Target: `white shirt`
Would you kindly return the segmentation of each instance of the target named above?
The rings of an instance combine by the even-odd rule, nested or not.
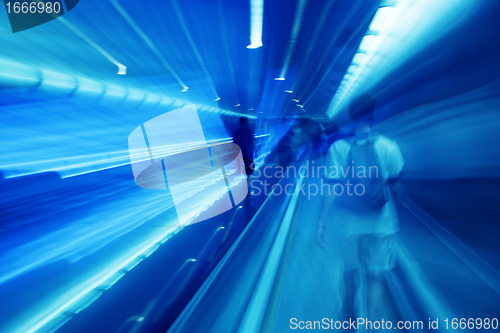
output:
[[[388,199],[386,203],[379,212],[354,211],[345,209],[338,205],[339,200],[334,201],[335,208],[331,210],[332,218],[331,220],[339,232],[350,234],[372,234],[380,237],[386,235],[394,233],[399,230],[399,224],[397,212],[394,203],[387,181],[390,178],[397,178],[402,170],[404,163],[400,150],[396,142],[381,135],[378,135],[374,144],[374,148],[379,160],[379,175],[385,183],[384,190]],[[327,178],[333,174],[329,172],[334,167],[339,169],[347,167],[348,157],[351,146],[356,139],[352,138],[345,140],[340,140],[333,143],[328,150],[326,158]],[[367,140],[357,139],[357,145],[364,144]],[[340,178],[341,183],[345,188],[345,184]],[[343,195],[347,195],[345,191]]]

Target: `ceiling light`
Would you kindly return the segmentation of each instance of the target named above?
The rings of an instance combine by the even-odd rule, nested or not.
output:
[[[253,43],[247,46],[248,49],[255,49],[260,47],[264,45],[260,42],[261,43]]]
[[[263,15],[264,11],[264,0],[250,0],[250,14],[251,12],[250,21],[251,24],[250,29],[250,40],[251,44],[246,47],[249,49],[253,49],[258,48],[262,46]]]
[[[118,73],[116,74],[121,75],[125,75],[127,70],[127,67],[123,65],[119,64],[118,67]]]

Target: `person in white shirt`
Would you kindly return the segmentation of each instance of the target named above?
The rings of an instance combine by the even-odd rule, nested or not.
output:
[[[333,191],[328,195],[323,195],[323,204],[318,225],[318,242],[321,247],[325,247],[325,232],[328,227],[335,234],[344,268],[344,280],[346,291],[344,306],[344,314],[349,317],[356,317],[353,307],[355,290],[354,277],[357,271],[366,272],[368,284],[368,298],[366,303],[369,318],[375,318],[382,315],[381,300],[383,293],[383,275],[394,268],[397,248],[395,235],[399,229],[398,210],[402,193],[400,178],[404,164],[403,158],[396,142],[384,136],[372,133],[370,129],[374,118],[375,104],[369,95],[363,95],[349,105],[349,115],[354,131],[354,137],[334,142],[327,151],[325,182],[332,184]]]

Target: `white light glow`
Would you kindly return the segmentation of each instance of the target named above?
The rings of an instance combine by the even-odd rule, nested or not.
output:
[[[121,65],[118,65],[118,73],[116,74],[121,75],[125,75],[127,70],[127,67],[123,65],[119,64]]]
[[[389,7],[385,7],[379,8],[370,26],[370,29],[376,31],[380,33],[384,32],[390,22],[390,18],[391,14],[394,10],[392,6],[387,6]]]
[[[248,49],[255,49],[260,47],[263,46],[262,42],[258,43],[253,43],[247,46]]]
[[[355,94],[359,93],[359,89],[368,90],[375,85],[389,72],[396,66],[414,53],[420,51],[424,45],[429,44],[464,19],[471,11],[475,4],[474,0],[465,0],[461,1],[445,0],[437,2],[433,0],[402,0],[387,2],[391,4],[379,8],[376,13],[365,35],[361,41],[358,49],[328,109],[327,113],[332,116],[346,105]]]
[[[362,40],[360,46],[361,49],[367,50],[367,52],[373,50],[377,37],[378,36],[372,35],[366,35]]]
[[[250,36],[250,40],[251,44],[246,47],[252,49],[258,48],[263,46],[262,41],[263,20],[264,6],[264,0],[251,0],[250,7],[251,15],[250,20],[251,24],[250,29],[251,33]]]

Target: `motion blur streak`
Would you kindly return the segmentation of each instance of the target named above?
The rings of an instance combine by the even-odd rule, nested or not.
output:
[[[315,29],[312,36],[307,48],[300,70],[299,77],[302,73],[302,72],[306,67],[316,44],[318,42],[318,38],[320,33],[324,27],[325,22],[328,16],[333,4],[335,3],[335,0],[328,0],[323,8],[319,19],[314,29]],[[297,81],[295,81],[291,91],[292,94],[295,89],[295,85]]]
[[[230,53],[230,48],[228,44],[228,34],[227,27],[225,23],[225,18],[223,6],[221,0],[217,0],[217,5],[218,19],[220,24],[221,30],[221,37],[225,53],[227,64],[229,71],[229,75],[231,79],[232,89],[233,89],[236,103],[235,104],[236,107],[241,106],[239,97],[238,96],[237,80],[236,77],[235,72]]]
[[[118,106],[124,109],[132,110],[135,108],[160,110],[174,106],[181,106],[187,102],[166,96],[157,95],[138,89],[127,89],[65,74],[26,66],[0,60],[0,67],[4,72],[0,74],[0,82],[9,87],[24,87],[16,92],[24,97],[49,93],[64,99],[52,102],[37,100],[26,106],[15,104],[4,106],[4,111],[0,117],[4,123],[11,121],[12,125],[1,134],[5,138],[16,136],[15,146],[3,147],[10,153],[0,156],[3,176],[9,178],[43,172],[58,171],[62,178],[129,164],[128,150],[112,150],[111,146],[120,144],[118,137],[109,137],[108,142],[101,142],[99,147],[94,147],[94,153],[90,155],[88,150],[79,153],[74,145],[72,151],[65,151],[62,156],[48,160],[46,156],[54,156],[50,150],[57,154],[58,148],[48,142],[61,140],[65,133],[57,130],[43,142],[30,142],[35,132],[43,133],[48,127],[40,127],[38,123],[34,122],[35,116],[31,114],[36,110],[38,119],[51,119],[51,126],[64,125],[69,130],[69,123],[75,121],[72,126],[78,129],[79,117],[89,117],[94,115],[94,132],[109,133],[120,129],[111,125],[118,125],[116,117],[112,115],[97,117],[101,111]],[[208,113],[219,112],[215,109],[200,104],[198,108]],[[71,103],[73,120],[66,119],[67,103]],[[220,138],[218,132],[213,132],[212,139]],[[90,100],[96,103],[90,107],[84,103]],[[22,122],[23,117],[31,117],[32,121]],[[221,131],[224,138],[229,136],[225,130]],[[84,138],[89,136],[85,133],[80,133]],[[172,147],[170,153],[174,153],[176,147]],[[122,116],[123,121],[131,121]],[[168,147],[165,155],[169,155]],[[218,126],[224,126],[219,121]]]
[[[214,93],[215,101],[218,101],[220,98],[217,92],[212,79],[209,71],[201,54],[196,45],[190,32],[181,10],[176,0],[171,0],[174,9],[181,26],[186,38],[189,43],[194,54],[206,76],[207,81],[206,81]]]
[[[122,75],[126,74],[126,66],[125,66],[119,62],[111,55],[101,47],[70,23],[66,20],[64,18],[60,18],[61,22],[70,29],[76,34],[84,40],[107,59],[118,67],[118,74]]]
[[[151,40],[137,25],[129,15],[117,1],[111,1],[112,4],[116,9],[141,37],[146,43],[151,50],[157,54],[161,61],[172,75],[174,76],[182,87],[184,89],[188,88],[182,81],[179,76],[172,67],[158,50]]]
[[[362,3],[362,1],[356,0],[353,5],[349,10],[349,12],[346,17],[341,23],[340,27],[338,28],[333,36],[328,42],[326,52],[322,54],[322,56],[318,63],[319,64],[314,64],[314,71],[312,75],[315,79],[319,75],[323,78],[319,81],[322,82],[329,73],[330,70],[324,71],[324,64],[327,63],[328,57],[331,50],[335,45],[340,37],[345,28],[353,18],[357,12],[358,8]],[[307,97],[306,93],[310,86],[314,84],[315,89],[312,94],[308,96],[312,96],[316,90],[320,86],[317,80],[307,80],[308,85],[301,92],[299,96],[299,100],[303,100]],[[333,63],[328,63],[328,67],[332,69],[335,62],[331,62]],[[351,38],[354,38],[356,34],[351,32]],[[337,53],[337,57],[341,57],[342,53]],[[357,28],[359,29],[363,27],[364,23]],[[371,11],[366,15],[371,16]],[[304,73],[305,76],[309,73]],[[344,46],[347,47],[348,43]]]
[[[291,60],[297,41],[300,30],[302,23],[303,17],[307,3],[307,0],[298,0],[297,6],[293,24],[289,42],[287,48],[285,57],[280,74],[279,79],[285,79]]]

